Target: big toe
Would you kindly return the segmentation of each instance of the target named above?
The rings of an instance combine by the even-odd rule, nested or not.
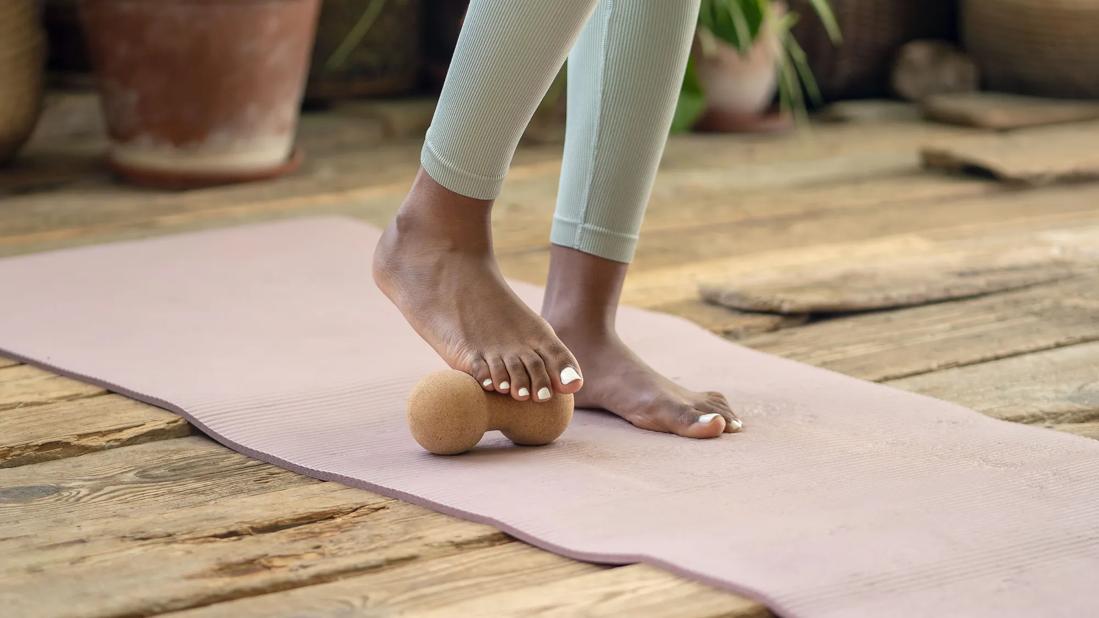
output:
[[[718,437],[725,432],[726,422],[725,417],[716,412],[708,412],[691,407],[684,407],[674,412],[672,416],[667,422],[668,428],[671,432],[681,436],[701,439]]]
[[[583,379],[578,362],[572,354],[563,344],[556,342],[543,347],[540,353],[545,363],[546,370],[553,385],[553,391],[564,394],[571,394],[580,390],[583,385]]]

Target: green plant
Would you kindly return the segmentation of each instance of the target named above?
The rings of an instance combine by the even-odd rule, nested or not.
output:
[[[799,18],[797,13],[785,10],[783,3],[770,0],[701,0],[698,37],[700,53],[707,54],[707,47],[721,41],[732,46],[742,54],[748,53],[766,27],[776,33],[780,45],[779,58],[776,68],[778,75],[778,92],[781,107],[794,113],[799,120],[806,117],[806,98],[814,102],[820,101],[820,95],[805,53],[792,34],[792,28]],[[706,108],[705,97],[692,57],[688,64],[673,125],[673,131],[689,130]],[[840,29],[827,0],[807,0],[834,43],[841,42]]]

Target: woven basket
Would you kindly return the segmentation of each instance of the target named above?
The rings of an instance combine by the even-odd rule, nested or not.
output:
[[[334,69],[326,67],[327,63],[374,0],[325,0],[322,5],[306,97],[312,100],[323,100],[365,96],[392,95],[406,93],[413,89],[419,81],[421,65],[422,0],[381,0],[384,4],[378,16],[362,39],[339,67]]]
[[[1086,98],[1099,98],[1099,3],[1095,0],[964,0],[962,12],[962,27],[965,46],[978,65],[984,84],[990,89],[1059,97]]]
[[[956,38],[956,0],[830,0],[844,41],[838,46],[833,44],[807,0],[789,0],[788,4],[800,17],[792,33],[807,53],[812,70],[826,100],[887,95],[889,88],[889,76],[894,57],[903,43],[920,38],[932,38],[952,40]]]
[[[39,24],[38,6],[36,0],[2,0],[0,4],[0,164],[9,161],[30,136],[39,115],[43,85],[43,71],[45,56],[44,36]]]

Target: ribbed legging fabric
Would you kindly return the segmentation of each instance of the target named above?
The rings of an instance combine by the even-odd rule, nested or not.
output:
[[[423,150],[420,164],[433,179],[454,192],[478,199],[494,199],[498,194],[520,138],[534,112],[568,55],[567,124],[563,163],[551,238],[553,243],[620,262],[630,262],[636,248],[640,226],[671,123],[697,17],[699,0],[472,0]]]

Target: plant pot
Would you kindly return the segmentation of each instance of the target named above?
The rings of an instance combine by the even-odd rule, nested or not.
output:
[[[415,88],[419,81],[421,65],[422,0],[324,0],[319,19],[307,92],[309,100],[327,100],[367,96],[389,96],[407,93]]]
[[[0,5],[0,165],[10,161],[32,133],[40,111],[43,86],[43,76],[45,53],[44,35],[39,25],[38,7],[35,0],[4,0]]]
[[[109,160],[113,169],[126,179],[138,183],[179,188],[245,181],[275,176],[292,170],[300,159],[293,146],[320,0],[82,0],[80,7],[111,142]]]
[[[967,0],[963,3],[962,18],[963,39],[967,50],[977,63],[984,85],[990,89],[1056,97],[1083,98],[1099,98],[1099,10],[1099,4],[1093,0]]]
[[[770,113],[777,91],[781,44],[778,33],[765,24],[756,40],[748,51],[742,54],[733,46],[715,37],[700,32],[700,42],[694,47],[694,66],[706,100],[706,110],[695,126],[697,130],[727,132],[761,132],[785,129],[792,125],[788,115]]]

